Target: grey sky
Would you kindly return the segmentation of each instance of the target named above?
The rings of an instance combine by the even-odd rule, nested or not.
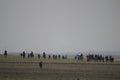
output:
[[[2,51],[6,49],[9,51],[14,52],[19,52],[24,50],[27,51],[32,51],[30,50],[37,52],[43,51],[52,52],[65,52],[70,51],[68,52],[75,51],[73,52],[86,51],[101,51],[99,50],[106,51],[120,51],[120,0],[0,0],[0,51]]]

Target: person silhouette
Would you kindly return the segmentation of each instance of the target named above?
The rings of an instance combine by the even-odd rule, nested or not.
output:
[[[41,61],[40,60],[39,65],[39,66],[41,70],[43,66],[43,62]]]

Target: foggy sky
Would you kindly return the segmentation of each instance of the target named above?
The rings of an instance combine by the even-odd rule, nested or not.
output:
[[[6,50],[7,50],[11,52],[19,52],[24,50],[26,51],[43,52],[41,51],[50,52],[65,52],[70,51],[68,52],[91,51],[120,51],[120,0],[0,0],[0,52]]]

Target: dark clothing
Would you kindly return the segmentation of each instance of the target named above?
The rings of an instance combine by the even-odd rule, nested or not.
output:
[[[43,64],[42,62],[39,62],[39,67],[42,68]]]

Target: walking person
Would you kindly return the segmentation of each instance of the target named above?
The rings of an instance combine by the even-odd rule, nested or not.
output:
[[[42,61],[40,61],[39,64],[40,69],[42,69],[43,65]]]

